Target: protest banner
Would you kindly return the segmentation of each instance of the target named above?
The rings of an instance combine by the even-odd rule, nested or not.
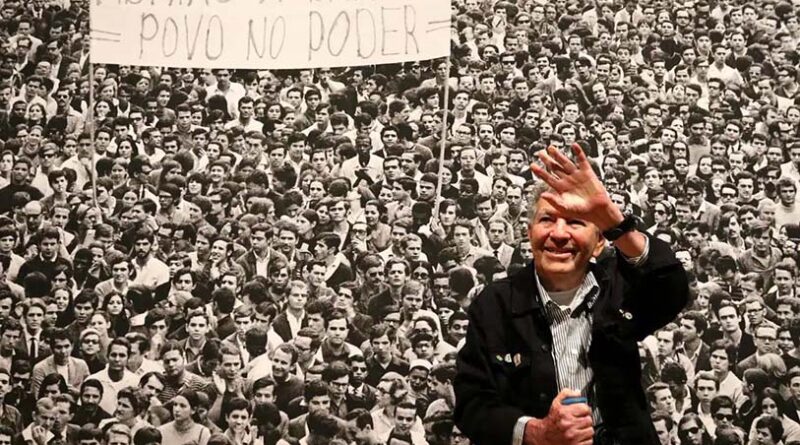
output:
[[[183,67],[274,69],[392,63],[448,56],[450,40],[450,2],[443,0],[91,0],[92,62],[131,65],[147,65]]]

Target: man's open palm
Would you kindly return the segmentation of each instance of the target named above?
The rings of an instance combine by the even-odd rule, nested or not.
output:
[[[547,150],[540,150],[537,155],[546,169],[535,163],[531,163],[531,171],[550,186],[554,190],[543,193],[542,197],[558,211],[570,217],[587,220],[592,220],[592,215],[596,210],[608,205],[610,199],[604,187],[594,172],[584,152],[578,144],[573,144],[572,149],[577,162],[573,162],[562,153],[550,145]]]

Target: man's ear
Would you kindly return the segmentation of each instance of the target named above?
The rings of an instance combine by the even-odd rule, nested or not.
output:
[[[603,234],[598,234],[599,236],[598,240],[596,244],[593,249],[592,256],[596,258],[600,255],[607,245],[607,241],[606,240],[602,235]]]

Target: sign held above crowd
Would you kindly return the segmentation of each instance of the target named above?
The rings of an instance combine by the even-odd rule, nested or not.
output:
[[[150,65],[180,67],[275,69],[393,63],[448,56],[450,47],[450,2],[442,0],[93,0],[91,7],[92,62],[131,65]]]

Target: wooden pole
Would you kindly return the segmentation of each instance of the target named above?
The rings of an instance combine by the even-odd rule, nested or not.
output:
[[[442,190],[443,186],[442,173],[444,169],[445,152],[445,148],[447,144],[448,116],[450,89],[449,83],[451,67],[451,57],[446,57],[446,68],[447,76],[445,80],[444,101],[440,147],[438,176],[435,205],[432,214],[432,219],[438,220],[438,214],[439,206],[442,200]]]
[[[87,118],[87,125],[85,126],[89,131],[92,148],[90,155],[90,162],[91,168],[90,170],[92,186],[92,197],[94,207],[99,207],[97,199],[97,190],[96,179],[97,175],[96,168],[96,164],[94,158],[96,141],[95,140],[94,110],[95,102],[94,69],[91,53],[91,30],[90,32],[90,49],[88,57],[89,69],[89,100]]]

